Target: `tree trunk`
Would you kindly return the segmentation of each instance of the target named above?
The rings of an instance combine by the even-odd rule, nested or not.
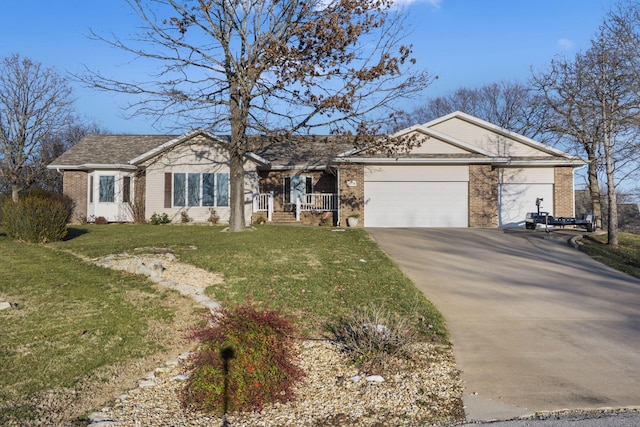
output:
[[[230,152],[230,225],[229,230],[233,232],[244,231],[246,227],[245,221],[244,198],[244,160],[243,156],[236,152]]]
[[[245,231],[246,227],[244,213],[244,160],[246,136],[246,127],[248,112],[241,102],[242,97],[239,92],[240,85],[236,83],[230,85],[230,97],[229,101],[230,109],[230,119],[231,137],[229,149],[230,163],[230,209],[229,230],[232,232],[238,232]],[[235,81],[236,76],[230,73],[230,80]]]
[[[617,247],[619,243],[618,240],[618,222],[617,201],[616,188],[612,160],[612,144],[610,139],[607,139],[604,144],[605,163],[607,180],[608,222],[607,232],[608,230],[608,244],[612,246]]]
[[[588,162],[588,184],[591,208],[591,213],[596,216],[596,223],[599,228],[602,228],[602,201],[601,194],[597,172],[597,160],[595,155],[591,150],[587,150]]]
[[[14,185],[11,186],[12,196],[12,200],[14,203],[19,201],[19,191],[21,190],[20,186],[14,184]]]

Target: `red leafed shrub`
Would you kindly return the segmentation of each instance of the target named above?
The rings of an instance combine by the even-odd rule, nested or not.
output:
[[[265,404],[290,401],[293,397],[293,386],[304,377],[304,373],[297,365],[298,355],[294,337],[298,331],[294,324],[279,311],[258,308],[256,303],[250,303],[232,308],[220,310],[210,318],[209,326],[193,331],[193,337],[200,341],[200,346],[190,361],[191,374],[182,395],[182,403],[185,408],[217,413],[260,410]]]

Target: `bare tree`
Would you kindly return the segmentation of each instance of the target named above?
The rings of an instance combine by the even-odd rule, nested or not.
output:
[[[17,53],[3,59],[0,71],[0,178],[11,188],[12,200],[17,201],[21,190],[32,184],[37,178],[43,169],[41,153],[42,143],[69,123],[72,111],[71,89],[64,78],[60,77],[53,69],[47,68],[27,58],[21,58]]]
[[[629,20],[631,10],[637,11],[637,6],[630,4],[631,9],[623,9],[610,13],[594,38],[590,50],[579,54],[571,61],[560,59],[552,61],[549,71],[534,77],[535,84],[544,95],[554,113],[550,128],[558,134],[563,135],[587,156],[589,189],[593,209],[596,214],[600,213],[601,195],[599,184],[599,172],[603,173],[606,181],[608,242],[615,247],[618,243],[618,219],[616,194],[619,183],[633,174],[637,169],[639,156],[640,124],[640,68],[638,20],[634,27]]]
[[[531,90],[530,86],[517,82],[501,81],[474,88],[462,87],[450,94],[428,100],[426,104],[413,111],[401,125],[406,126],[431,120],[456,111],[461,111],[482,119],[509,130],[547,143],[550,135],[543,126],[545,110],[545,104],[540,102],[539,95]]]
[[[570,149],[587,157],[587,176],[591,205],[591,210],[599,219],[601,215],[601,195],[598,175],[599,159],[599,149],[601,142],[599,135],[600,130],[593,116],[590,88],[586,78],[590,71],[582,54],[578,54],[573,61],[561,58],[553,60],[545,72],[534,74],[532,78],[532,84],[543,96],[551,111],[547,116],[546,127],[565,141]]]
[[[125,41],[115,35],[95,37],[142,60],[149,60],[159,69],[150,81],[141,83],[110,78],[97,72],[90,72],[82,79],[95,88],[142,96],[129,107],[134,114],[146,114],[159,118],[169,115],[181,118],[192,127],[209,127],[217,133],[229,133],[231,219],[231,231],[244,231],[243,154],[295,134],[318,130],[335,134],[353,132],[356,142],[363,143],[380,129],[382,121],[393,117],[395,103],[401,98],[415,96],[431,81],[426,71],[410,72],[414,61],[411,57],[411,47],[400,43],[406,31],[403,15],[393,8],[391,0],[255,0],[250,2],[241,0],[126,0],[142,22],[142,32],[133,40]],[[253,134],[262,134],[265,138],[248,138]]]

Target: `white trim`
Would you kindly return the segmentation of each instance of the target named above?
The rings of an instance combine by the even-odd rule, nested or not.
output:
[[[507,158],[443,158],[431,158],[417,157],[409,158],[403,157],[393,158],[379,157],[381,158],[371,157],[367,158],[363,157],[353,157],[351,158],[335,159],[335,163],[384,163],[407,164],[460,164],[476,164],[480,163],[485,164],[506,164],[511,161]]]
[[[584,166],[584,162],[579,159],[553,159],[548,160],[510,160],[508,163],[509,166],[571,166],[575,168],[579,168]]]
[[[258,163],[260,163],[265,166],[271,166],[271,162],[256,154],[252,152],[248,152],[244,154],[246,157],[251,159]]]
[[[317,171],[326,170],[330,169],[330,166],[318,166],[298,165],[273,165],[267,170],[275,171],[298,170],[302,170]]]
[[[103,170],[107,169],[112,170],[129,170],[133,171],[137,170],[137,166],[134,166],[130,164],[95,164],[87,163],[89,164],[73,165],[48,165],[46,169],[55,170]]]

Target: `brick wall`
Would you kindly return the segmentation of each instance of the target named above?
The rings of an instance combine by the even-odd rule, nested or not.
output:
[[[362,164],[348,163],[340,165],[340,181],[339,185],[340,189],[340,193],[339,197],[340,201],[340,225],[346,228],[346,219],[353,214],[359,214],[358,226],[364,226],[364,167]],[[356,184],[352,186],[349,186],[347,182]]]
[[[556,167],[554,170],[554,216],[559,217],[563,216],[568,217],[574,216],[574,199],[573,176],[573,168],[569,166],[562,167]]]
[[[494,228],[498,227],[498,175],[497,170],[493,169],[491,165],[469,165],[469,227],[490,227]]]
[[[85,221],[87,216],[87,200],[88,178],[87,172],[83,171],[65,171],[63,177],[63,193],[69,197],[74,201],[74,209],[71,217],[71,221],[76,223]]]

